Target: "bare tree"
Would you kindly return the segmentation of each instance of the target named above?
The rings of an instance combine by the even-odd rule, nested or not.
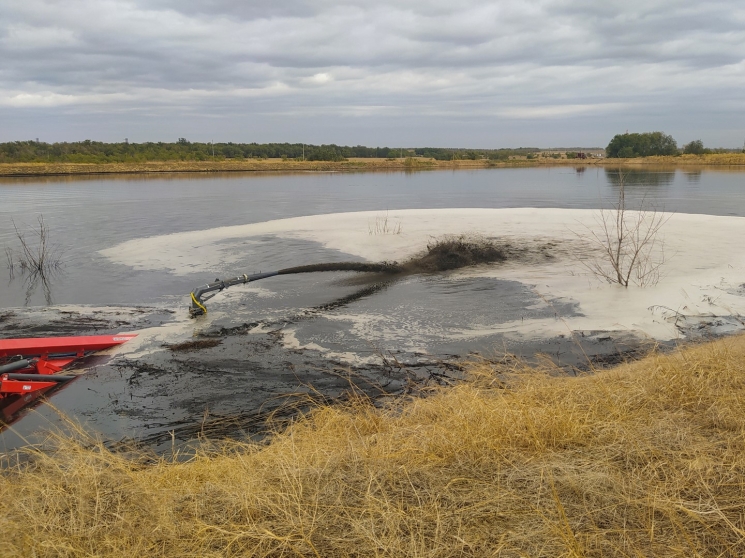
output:
[[[660,280],[660,269],[666,260],[663,240],[658,233],[671,216],[653,209],[647,209],[643,198],[638,210],[629,210],[626,206],[625,188],[626,176],[619,171],[619,197],[612,210],[601,209],[596,219],[598,230],[587,227],[588,234],[579,234],[580,238],[588,238],[602,251],[602,256],[598,258],[580,260],[583,265],[596,276],[612,284],[617,284],[627,287],[631,284],[641,286],[654,285]]]

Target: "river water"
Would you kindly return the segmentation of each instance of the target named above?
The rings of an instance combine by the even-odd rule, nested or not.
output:
[[[99,251],[136,238],[266,221],[281,218],[352,211],[427,208],[498,208],[521,207],[558,208],[596,208],[608,205],[617,194],[617,172],[605,168],[546,168],[378,173],[172,175],[161,177],[131,175],[112,178],[60,179],[6,179],[0,182],[0,247],[17,247],[13,223],[31,239],[38,215],[43,215],[53,244],[57,246],[65,267],[52,286],[51,301],[56,304],[150,304],[170,296],[188,293],[194,285],[214,278],[209,273],[198,273],[185,277],[112,265]],[[704,170],[694,172],[661,170],[630,172],[626,194],[632,199],[646,197],[648,204],[671,212],[745,216],[745,173]],[[30,294],[22,280],[9,281],[0,292],[0,308],[46,304],[42,288]],[[265,262],[255,260],[251,269],[269,269]]]
[[[537,208],[596,209],[611,206],[619,191],[618,172],[610,168],[544,168],[372,173],[239,174],[1,179],[0,184],[0,249],[18,250],[17,228],[33,246],[36,221],[42,215],[62,265],[51,277],[47,288],[29,282],[19,271],[12,275],[0,259],[0,337],[143,330],[151,342],[140,342],[136,353],[97,367],[53,398],[56,406],[111,438],[142,437],[144,432],[166,432],[202,419],[206,408],[222,417],[255,413],[279,394],[315,389],[334,397],[348,381],[339,377],[338,367],[350,367],[373,381],[403,387],[406,377],[396,377],[392,362],[417,367],[497,346],[524,356],[544,351],[571,363],[571,352],[578,358],[618,349],[619,337],[604,349],[605,335],[595,337],[595,345],[576,348],[562,335],[521,342],[489,328],[557,317],[583,317],[578,303],[564,296],[550,300],[519,280],[484,276],[412,277],[390,285],[362,286],[344,282],[344,275],[282,277],[262,282],[260,288],[235,287],[209,303],[216,311],[209,322],[190,322],[185,311],[191,289],[215,278],[319,262],[361,258],[352,253],[297,236],[266,234],[201,243],[215,228],[241,226],[281,219],[372,210],[382,218],[401,210],[473,208]],[[745,172],[728,169],[673,170],[647,169],[626,171],[626,202],[675,213],[745,217]],[[21,445],[25,435],[56,419],[43,407],[35,418],[28,416],[1,439],[6,448]],[[162,346],[205,334],[221,339],[221,345],[196,355],[178,356]],[[152,255],[168,265],[148,265],[146,249],[139,259],[116,258],[119,248],[133,244],[173,253]]]

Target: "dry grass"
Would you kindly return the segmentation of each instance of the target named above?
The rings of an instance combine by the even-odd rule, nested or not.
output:
[[[232,445],[212,454],[206,449],[185,464],[110,453],[98,444],[59,438],[57,452],[29,452],[27,464],[4,471],[0,487],[3,556],[516,556],[742,556],[745,552],[745,336],[647,359],[582,378],[550,377],[534,370],[499,370],[487,363],[471,365],[471,381],[388,410],[378,410],[361,402],[348,408],[320,408],[264,446]]]
[[[704,166],[708,165],[717,166],[740,165],[745,165],[745,153],[720,153],[718,154],[688,155],[688,154],[677,157],[664,156],[653,157],[649,157],[642,160],[652,163],[668,163],[681,166],[690,165],[700,165]]]

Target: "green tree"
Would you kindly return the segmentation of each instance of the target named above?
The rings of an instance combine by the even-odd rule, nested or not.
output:
[[[693,154],[698,155],[706,153],[708,151],[704,146],[703,142],[700,140],[694,140],[685,145],[682,151],[687,154]]]
[[[659,132],[651,132],[647,133],[628,133],[616,135],[607,146],[606,151],[607,157],[613,158],[644,157],[658,155],[676,155],[679,153],[677,145],[672,136]]]

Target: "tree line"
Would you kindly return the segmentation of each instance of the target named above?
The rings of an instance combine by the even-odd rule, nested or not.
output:
[[[715,149],[706,148],[701,140],[693,140],[679,149],[677,143],[673,137],[658,131],[645,133],[630,133],[618,134],[611,140],[606,149],[606,156],[612,158],[629,158],[653,156],[673,156],[681,154],[691,154],[724,153],[738,151],[719,148]]]
[[[235,159],[259,159],[276,158],[315,161],[342,161],[351,158],[372,158],[429,157],[440,160],[480,159],[505,160],[512,156],[529,154],[539,152],[538,148],[496,149],[419,148],[346,146],[331,144],[317,145],[297,143],[214,143],[192,142],[180,137],[176,142],[108,143],[93,141],[47,143],[35,141],[20,141],[0,143],[0,162],[46,162],[103,163],[161,161],[201,161]]]

